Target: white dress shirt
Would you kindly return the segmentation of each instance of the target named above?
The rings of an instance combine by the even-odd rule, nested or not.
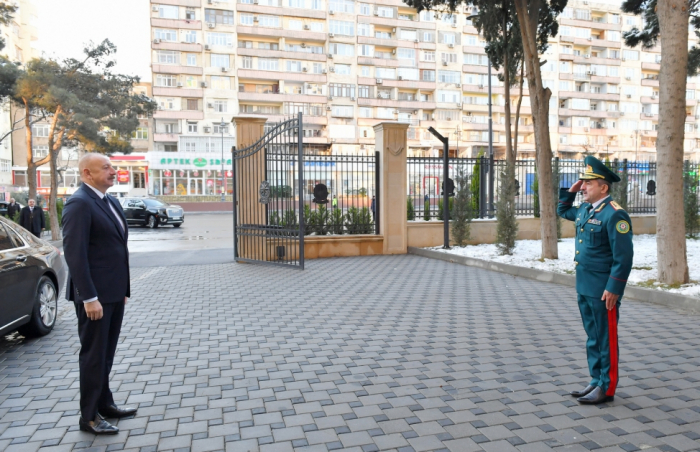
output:
[[[125,231],[125,226],[120,216],[116,210],[111,202],[107,202],[114,217],[118,220],[118,224],[122,227],[123,231]],[[94,191],[98,196],[102,200],[106,195],[90,185],[86,183],[84,184]],[[83,303],[90,303],[99,299],[95,297],[88,300],[84,300]]]
[[[589,212],[595,209],[603,202],[607,200],[611,196],[607,196],[599,200],[594,203],[592,203],[591,207],[589,210]]]

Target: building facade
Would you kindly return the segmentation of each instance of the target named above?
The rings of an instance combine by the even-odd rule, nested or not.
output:
[[[408,153],[412,156],[439,156],[443,146],[428,131],[429,126],[450,137],[450,154],[470,158],[488,149],[488,103],[492,103],[494,152],[498,159],[505,151],[504,86],[493,71],[491,99],[488,95],[488,61],[484,51],[485,43],[467,17],[477,12],[463,7],[454,15],[418,12],[397,0],[367,1],[331,0],[152,0],[150,5],[153,95],[160,107],[154,115],[154,149],[158,155],[154,176],[173,184],[171,189],[183,194],[207,194],[207,182],[216,185],[223,176],[215,171],[217,157],[236,143],[229,119],[235,115],[262,115],[271,123],[302,111],[304,115],[304,144],[316,153],[361,153],[374,151],[374,125],[385,120],[408,122]],[[661,49],[629,49],[622,43],[622,32],[641,25],[641,18],[621,13],[617,4],[571,1],[560,19],[560,29],[543,58],[543,81],[552,91],[549,121],[553,151],[561,158],[580,158],[583,153],[622,159],[655,160],[655,145],[658,122],[658,78]],[[699,146],[696,78],[689,78],[687,92],[686,153],[693,159]],[[519,158],[534,158],[535,149],[531,110],[525,87],[517,138]],[[192,164],[194,158],[212,162],[209,177]],[[186,153],[186,159],[163,156],[175,153]],[[519,93],[517,87],[510,89],[513,104]]]

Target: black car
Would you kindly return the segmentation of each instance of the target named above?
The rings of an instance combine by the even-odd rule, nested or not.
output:
[[[117,198],[122,206],[128,225],[142,225],[151,228],[157,228],[158,226],[171,225],[177,228],[183,224],[184,220],[184,211],[180,206],[167,204],[155,198],[137,197]]]
[[[25,229],[1,216],[0,219],[0,336],[18,329],[23,336],[42,336],[48,334],[56,323],[58,298],[66,278],[67,268],[59,250],[48,243],[35,237]]]

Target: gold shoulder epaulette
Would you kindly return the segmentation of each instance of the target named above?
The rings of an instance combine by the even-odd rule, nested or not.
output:
[[[614,201],[610,201],[610,205],[616,210],[624,210],[621,206]]]
[[[603,202],[600,206],[597,207],[599,208],[596,208],[595,212],[599,212],[605,207],[606,203]]]

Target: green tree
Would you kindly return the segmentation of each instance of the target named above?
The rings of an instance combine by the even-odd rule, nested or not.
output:
[[[657,161],[657,255],[658,281],[667,284],[689,283],[685,223],[677,221],[678,216],[684,208],[683,175],[684,138],[686,114],[686,97],[678,94],[686,91],[687,75],[696,75],[700,66],[700,49],[696,44],[688,51],[689,27],[700,37],[699,0],[658,1],[654,0],[626,0],[621,3],[623,12],[642,16],[644,20],[644,29],[634,28],[622,34],[626,45],[632,47],[641,45],[642,49],[649,49],[660,43],[662,60],[659,76],[659,126],[656,143]]]
[[[700,217],[698,214],[698,184],[699,180],[695,169],[691,167],[690,162],[686,160],[684,164],[684,206],[685,228],[686,233],[689,237],[693,238],[697,237],[700,232]]]
[[[539,183],[537,171],[535,171],[533,183],[531,184],[531,188],[533,195],[533,213],[535,218],[540,218],[540,208],[539,187]]]
[[[431,206],[430,204],[430,200],[425,200],[424,203],[423,219],[426,221],[430,221],[431,217],[431,213],[430,210]]]
[[[624,210],[628,210],[628,184],[629,180],[626,162],[621,162],[616,160],[613,164],[613,171],[620,176],[620,182],[614,183],[612,185],[611,195],[614,201],[616,201]]]
[[[415,209],[413,203],[413,198],[409,195],[407,198],[407,220],[410,221],[414,221],[415,219]]]
[[[480,212],[480,187],[481,165],[481,157],[483,157],[484,153],[483,151],[480,151],[477,156],[476,162],[473,167],[470,185],[471,194],[472,210],[476,213]]]
[[[339,208],[334,208],[331,213],[329,222],[331,234],[338,235],[342,235],[344,231],[344,215]]]
[[[84,57],[80,60],[71,58],[60,61],[49,59],[34,59],[29,62],[17,81],[13,98],[25,108],[25,130],[27,145],[27,175],[30,197],[34,197],[36,192],[36,167],[48,162],[51,170],[51,192],[48,204],[52,223],[51,228],[54,241],[60,239],[56,211],[57,182],[59,178],[57,160],[61,149],[65,147],[79,147],[86,151],[110,154],[117,152],[128,154],[133,149],[130,143],[131,134],[139,125],[138,116],[150,114],[156,107],[156,102],[144,96],[133,93],[133,86],[139,81],[138,77],[111,73],[116,48],[108,39],[97,45],[90,45],[84,49]],[[49,118],[48,146],[49,152],[46,158],[35,162],[32,153],[32,130],[30,122],[37,113]]]
[[[438,214],[437,218],[441,221],[443,221],[444,217],[443,216],[443,200],[441,197],[438,201]],[[452,218],[454,202],[454,198],[450,197],[448,202],[449,208],[449,209],[448,217],[450,221]]]
[[[452,227],[452,237],[455,243],[459,246],[465,246],[467,241],[471,239],[470,230],[471,222],[474,216],[473,207],[471,200],[471,191],[468,180],[468,176],[465,174],[464,169],[460,166],[457,170],[457,174],[455,178],[455,185],[456,193],[454,199]]]
[[[5,1],[0,1],[0,25],[8,27],[10,26],[18,7],[15,3],[11,4]],[[4,38],[0,35],[0,50],[4,49],[6,44]]]
[[[346,229],[349,234],[372,234],[374,224],[372,220],[370,210],[366,207],[359,208],[355,207],[350,207],[346,214]]]
[[[560,170],[559,159],[555,157],[552,171],[553,177],[552,175],[553,188],[555,199],[559,199],[560,175]],[[557,228],[557,240],[561,239],[562,235],[562,221],[561,217],[557,216],[557,220],[556,224]]]
[[[515,183],[515,167],[513,163],[507,161],[505,170],[501,173],[496,216],[497,220],[496,241],[497,248],[502,255],[512,255],[514,249],[518,231],[518,224],[515,213],[516,206],[515,201],[516,186]]]

